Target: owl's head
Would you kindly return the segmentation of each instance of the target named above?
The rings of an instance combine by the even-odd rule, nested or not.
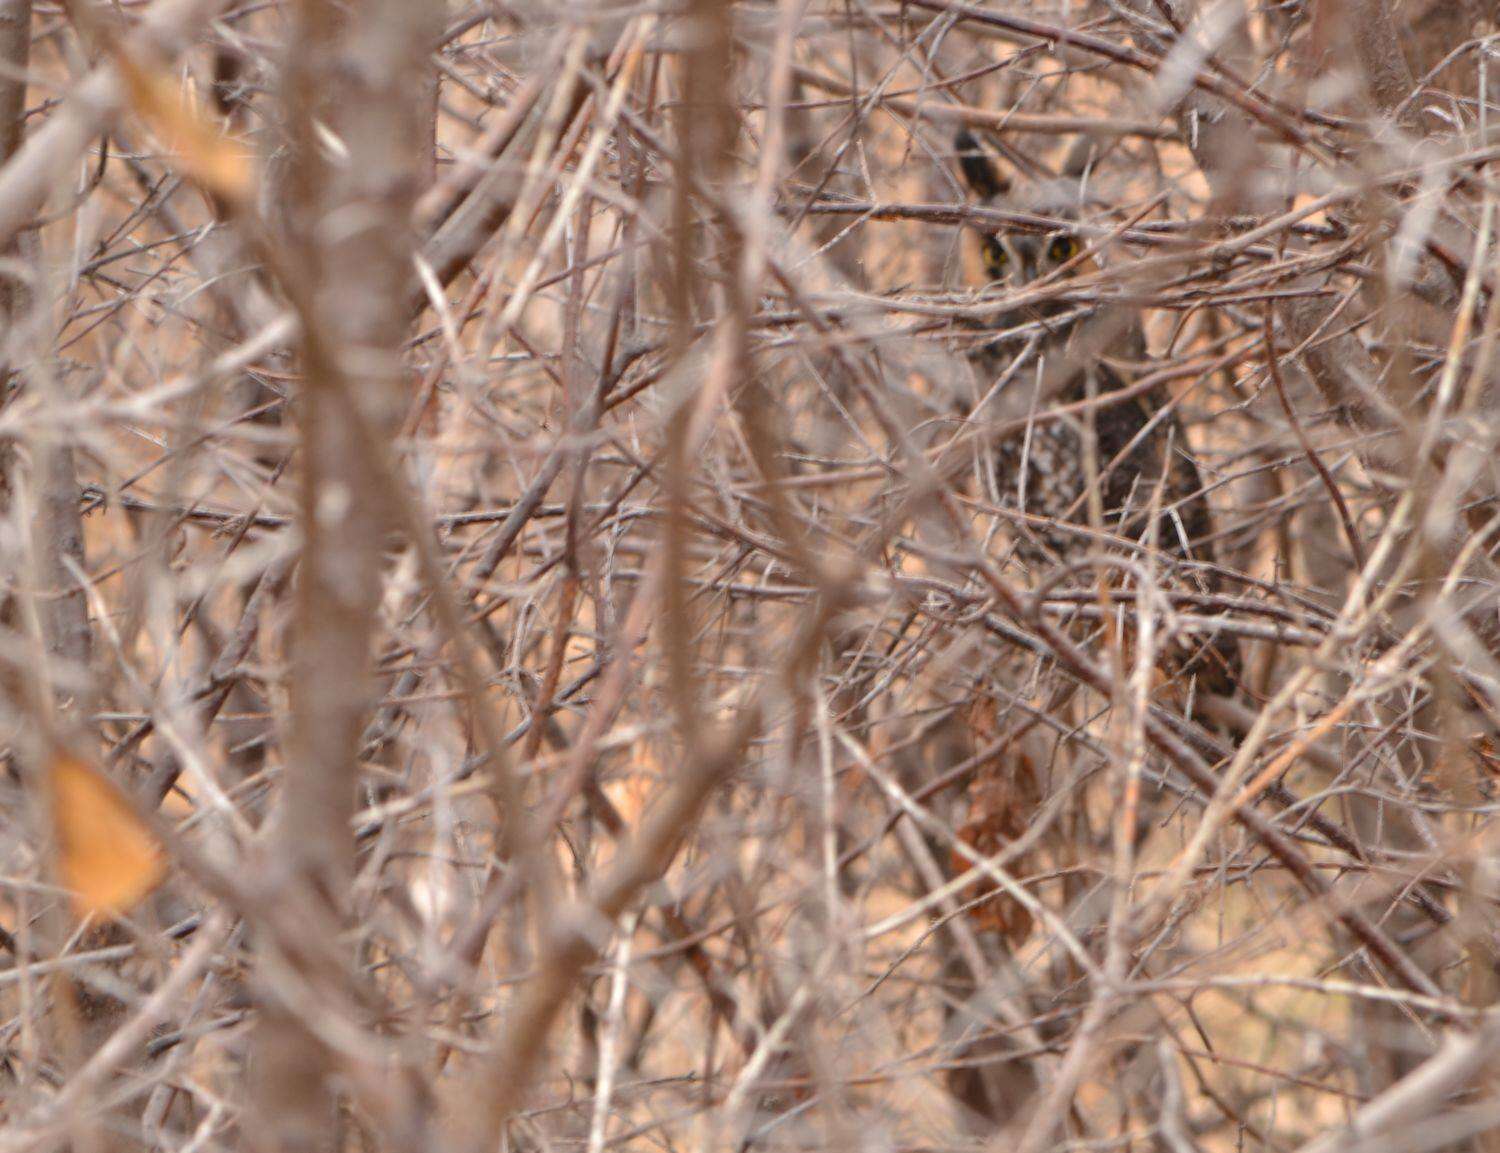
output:
[[[974,263],[984,286],[1018,288],[1061,269],[1065,278],[1093,268],[1091,259],[1077,260],[1085,245],[1077,227],[1085,207],[1083,174],[1088,158],[1087,148],[1073,148],[1064,162],[1060,176],[1013,181],[1003,172],[997,159],[966,129],[956,134],[955,147],[960,169],[967,184],[982,204],[1048,219],[1059,226],[1041,231],[1014,229],[993,230],[988,226],[969,230],[978,255]]]

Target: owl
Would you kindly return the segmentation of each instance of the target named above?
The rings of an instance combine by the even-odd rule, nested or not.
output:
[[[1089,240],[1080,228],[1087,206],[1082,175],[1087,149],[1073,149],[1059,176],[1014,184],[972,134],[963,130],[954,140],[961,173],[981,204],[1024,216],[1036,224],[1025,230],[970,229],[983,297],[1021,297],[1016,306],[984,322],[992,334],[971,352],[986,388],[998,381],[996,415],[984,418],[1000,426],[993,448],[995,491],[1013,521],[1016,557],[1036,576],[1053,566],[1081,561],[1100,538],[1090,527],[1090,496],[1096,485],[1107,544],[1147,545],[1153,503],[1160,509],[1155,546],[1167,558],[1208,560],[1211,519],[1201,480],[1175,412],[1162,409],[1167,398],[1161,391],[1138,392],[1110,362],[1139,365],[1145,361],[1145,343],[1139,315],[1119,307],[1096,309],[1060,294],[1037,295],[1097,269]]]
[[[1085,277],[1097,271],[1083,172],[1088,150],[1074,148],[1056,177],[1008,180],[996,158],[966,131],[955,138],[959,171],[979,204],[1004,210],[1018,225],[997,230],[989,223],[965,230],[980,301],[995,303],[966,333],[986,403],[971,417],[986,445],[994,496],[1007,523],[1010,553],[1036,583],[1093,586],[1100,572],[1087,562],[1100,550],[1139,561],[1148,547],[1162,587],[1195,592],[1212,591],[1212,517],[1190,444],[1164,390],[1138,384],[1149,362],[1141,316],[1129,307],[1096,302]],[[1038,1101],[1038,1071],[1014,1036],[992,1026],[983,1008],[990,993],[967,984],[962,964],[950,958],[943,974],[956,1005],[946,1016],[947,1086],[965,1126],[983,1135],[1024,1118]],[[958,802],[957,835],[970,849],[989,854],[1014,843],[1025,833],[1050,790],[1050,768],[1066,754],[1035,729],[1012,746],[975,771]],[[1157,653],[1158,671],[1165,680],[1232,693],[1239,659],[1232,637],[1172,637]],[[1002,953],[1019,950],[1035,926],[1027,911],[985,882],[967,894],[970,923],[984,941]],[[1037,892],[1065,909],[1083,897],[1068,887],[1069,846],[1095,836],[1084,813],[1063,818],[1041,849],[1051,863],[1027,856],[1010,863],[1016,876],[1055,869],[1065,875],[1061,887]],[[970,706],[959,715],[963,751],[992,745],[1000,722],[978,723],[982,709]],[[1007,653],[981,675],[1013,692],[1026,683],[1026,672]],[[1040,1014],[1039,1041],[1058,1043],[1068,1018]],[[1117,567],[1102,572],[1116,588],[1131,580]],[[1042,695],[1036,705],[1049,709],[1066,697]],[[1057,973],[1057,988],[1068,988],[1077,974]],[[949,869],[961,873],[968,861],[955,853]]]

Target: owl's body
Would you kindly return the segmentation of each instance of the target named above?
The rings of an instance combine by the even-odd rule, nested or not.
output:
[[[1149,397],[1110,398],[1128,386],[1113,370],[1098,365],[1092,394],[1093,476],[1097,477],[1102,514],[1100,528],[1106,540],[1153,545],[1170,556],[1202,558],[1211,525],[1198,471],[1189,456],[1175,415],[1161,416]],[[1019,514],[1014,529],[1016,555],[1032,570],[1080,559],[1101,537],[1088,526],[1091,477],[1086,416],[1081,415],[1032,421],[1024,433],[1008,437],[994,447],[994,474],[1002,506]],[[1090,400],[1088,372],[1082,373],[1055,398],[1058,406],[1070,406]],[[1149,510],[1155,504],[1160,510],[1154,542],[1149,540]]]

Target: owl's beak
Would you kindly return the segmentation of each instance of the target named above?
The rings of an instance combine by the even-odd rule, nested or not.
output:
[[[997,315],[994,326],[1000,331],[1005,342],[1021,342],[1036,334],[1036,329],[1039,325],[1044,336],[1058,336],[1066,332],[1077,319],[1072,317],[1061,323],[1055,323],[1056,319],[1074,311],[1075,306],[1065,301],[1054,300],[1024,305]],[[1015,336],[1006,337],[1002,334],[1013,331]]]

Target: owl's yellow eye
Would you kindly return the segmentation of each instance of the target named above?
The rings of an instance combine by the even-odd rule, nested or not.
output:
[[[1003,276],[1009,262],[1009,253],[1001,242],[993,236],[985,239],[983,249],[984,262],[987,273],[994,279]]]
[[[1047,254],[1049,261],[1056,264],[1064,263],[1076,256],[1080,249],[1079,241],[1074,236],[1057,236],[1048,245]]]

